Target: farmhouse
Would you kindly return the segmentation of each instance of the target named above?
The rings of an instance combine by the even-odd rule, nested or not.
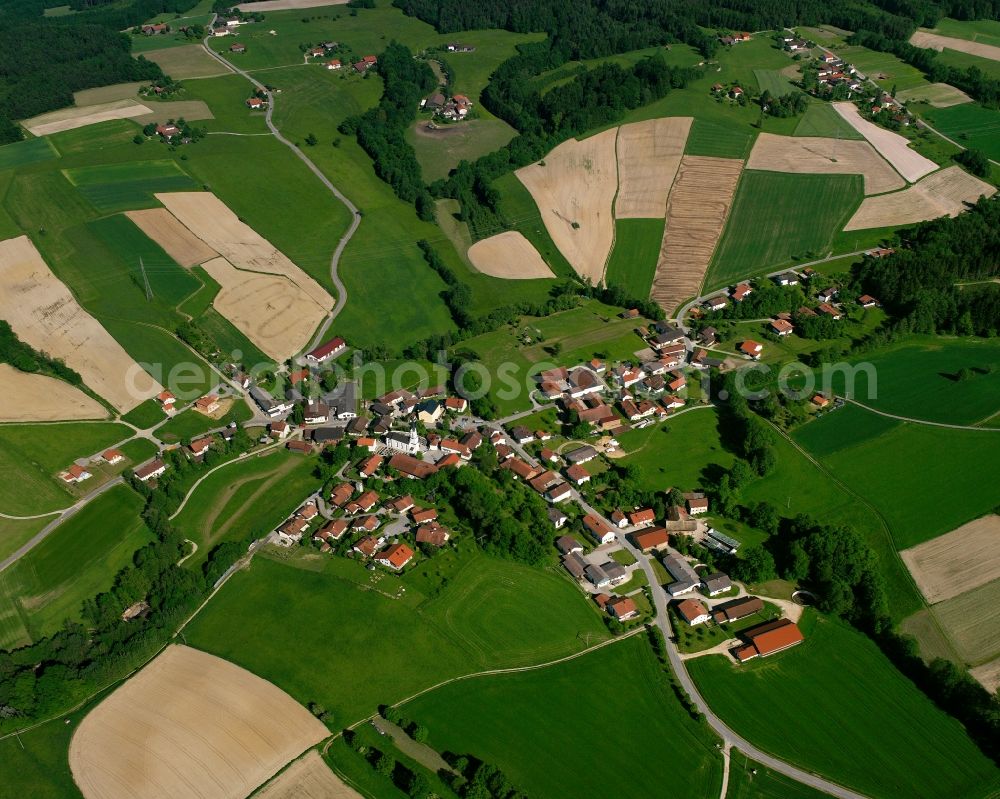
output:
[[[557,539],[555,543],[561,554],[566,555],[576,552],[583,552],[583,546],[577,539],[569,535],[564,535]]]
[[[180,128],[171,123],[165,124],[157,125],[155,130],[156,134],[168,140],[175,136],[179,135],[181,132]]]
[[[405,453],[396,453],[389,459],[389,466],[402,474],[406,477],[412,479],[423,479],[437,472],[437,467],[433,464],[425,462]]]
[[[691,627],[708,621],[711,616],[704,604],[696,599],[686,599],[676,604],[676,609],[678,613]]]
[[[753,292],[753,287],[746,283],[740,283],[732,290],[732,299],[736,302],[741,302]]]
[[[276,400],[266,391],[258,386],[251,386],[248,393],[261,410],[268,416],[273,418],[278,416],[291,410],[294,404],[285,400]]]
[[[720,623],[736,621],[747,617],[764,610],[764,603],[759,597],[747,596],[716,606],[713,610],[713,616],[716,622]]]
[[[412,549],[404,543],[399,542],[391,546],[382,553],[376,558],[376,562],[382,565],[397,571],[401,570],[413,558],[414,554]]]
[[[733,586],[731,581],[727,574],[716,572],[702,576],[702,586],[705,592],[711,597],[713,597],[730,590]]]
[[[189,446],[191,453],[197,458],[201,458],[204,454],[211,446],[213,442],[212,438],[209,436],[198,439],[192,440]]]
[[[826,407],[830,404],[830,399],[822,394],[816,394],[810,400],[813,405],[818,409],[822,409]]]
[[[597,543],[601,545],[613,542],[616,537],[612,529],[602,520],[591,514],[587,514],[582,520],[584,526]]]
[[[164,411],[171,411],[175,409],[176,399],[172,393],[168,391],[163,391],[155,398],[160,404]]]
[[[326,63],[326,68],[329,70],[339,70],[343,67],[340,59],[332,59]]]
[[[756,657],[765,657],[801,643],[804,639],[796,624],[788,619],[781,619],[776,621],[768,622],[743,633],[744,637],[748,640],[748,644],[735,650],[733,654],[736,658],[741,663]]]
[[[841,312],[835,307],[825,302],[817,305],[817,310],[821,313],[835,320],[839,320],[841,317]]]
[[[759,360],[763,350],[763,346],[761,343],[751,340],[746,340],[740,343],[739,349],[742,353],[754,360]]]
[[[547,511],[548,518],[556,529],[561,529],[568,520],[568,516],[563,512],[556,508],[548,508]]]
[[[687,499],[687,509],[689,514],[693,516],[707,512],[709,508],[709,500],[705,497],[701,496],[697,496]]]
[[[123,453],[116,449],[109,449],[102,453],[101,457],[104,462],[110,465],[114,465],[123,461],[125,457]]]
[[[664,528],[660,527],[641,532],[632,534],[632,539],[635,546],[645,552],[653,550],[660,550],[666,547],[668,543],[668,531]]]
[[[373,55],[366,55],[359,61],[353,64],[353,69],[357,72],[362,74],[366,72],[377,64],[377,57]]]
[[[161,459],[154,459],[154,460],[134,471],[136,478],[143,482],[159,477],[166,471],[167,466]]]
[[[246,46],[241,43],[235,43],[229,47],[231,53],[237,54],[241,54],[246,52]]]
[[[583,558],[580,553],[573,552],[562,557],[562,563],[565,569],[576,579],[580,581],[584,579],[587,563]]]
[[[345,340],[338,336],[324,343],[307,353],[305,359],[317,364],[323,363],[342,354],[346,349],[347,346]]]
[[[591,476],[583,467],[576,464],[572,464],[566,470],[566,475],[575,485],[579,486],[591,480]]]
[[[311,444],[305,441],[299,440],[288,441],[286,445],[286,449],[293,452],[305,455],[312,454],[313,448]]]
[[[436,522],[432,522],[428,524],[420,526],[416,532],[415,539],[418,544],[425,543],[440,548],[450,539],[450,533],[446,528]]]
[[[798,285],[799,281],[799,278],[797,274],[793,272],[785,272],[777,275],[774,279],[778,286],[791,286]]]
[[[794,326],[788,321],[780,318],[771,321],[769,326],[772,332],[782,337],[791,334],[794,330]]]
[[[67,483],[81,483],[91,478],[92,474],[84,468],[74,463],[65,471],[60,474],[61,479]]]
[[[857,298],[858,304],[867,309],[867,308],[878,307],[878,301],[873,297],[869,295],[863,295]]]
[[[666,586],[668,592],[673,597],[690,591],[700,584],[700,578],[691,566],[678,554],[671,553],[663,558],[663,564],[675,581]]]
[[[606,610],[616,619],[621,622],[637,617],[639,612],[634,600],[628,597],[617,597],[606,604]]]

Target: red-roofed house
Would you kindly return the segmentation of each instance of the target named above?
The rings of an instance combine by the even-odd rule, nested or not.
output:
[[[364,461],[359,470],[360,475],[364,478],[368,478],[375,474],[380,467],[384,459],[381,455],[372,455]]]
[[[84,468],[74,463],[65,471],[59,475],[66,483],[81,483],[92,477],[92,474]]]
[[[648,551],[654,549],[659,550],[667,546],[668,542],[668,534],[667,530],[661,527],[632,534],[632,539],[636,547],[644,551]]]
[[[410,547],[403,543],[396,543],[388,548],[376,558],[376,562],[382,565],[397,571],[401,570],[414,557],[414,552]]]
[[[748,639],[749,644],[736,650],[734,654],[739,662],[744,662],[755,657],[765,657],[801,643],[804,639],[796,624],[788,619],[781,619],[776,621],[766,623],[742,633]]]
[[[638,616],[638,609],[634,601],[628,597],[617,597],[606,604],[606,607],[608,612],[619,621],[625,621],[634,618]]]
[[[653,524],[655,520],[655,512],[651,509],[648,508],[632,512],[629,515],[630,524],[634,526],[644,525],[644,526]]]
[[[712,617],[703,603],[696,599],[686,599],[676,604],[676,609],[678,613],[691,627],[708,621]]]
[[[577,464],[573,464],[566,469],[566,474],[569,479],[578,486],[582,485],[591,480],[591,475],[581,466]]]
[[[739,347],[740,351],[755,361],[760,359],[763,349],[763,345],[753,340],[746,340],[741,343]]]
[[[123,461],[125,457],[123,453],[116,449],[108,449],[101,456],[104,461],[110,465],[114,465]]]
[[[332,358],[336,358],[346,350],[346,343],[344,339],[338,336],[328,341],[306,354],[306,359],[317,363],[323,363]]]
[[[164,391],[155,397],[165,411],[169,411],[174,409],[176,401],[175,396],[169,391]]]
[[[781,318],[770,321],[770,329],[779,336],[785,336],[791,334],[794,329],[793,325],[785,319],[779,319]]]
[[[689,514],[694,515],[702,514],[707,512],[709,508],[709,500],[704,497],[699,498],[694,498],[687,500],[687,509]]]
[[[195,401],[194,408],[198,411],[206,415],[216,412],[220,407],[219,397],[213,393],[202,397]]]

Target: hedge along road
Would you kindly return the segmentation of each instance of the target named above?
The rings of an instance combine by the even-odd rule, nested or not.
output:
[[[273,94],[261,83],[246,71],[233,64],[208,46],[210,34],[201,42],[205,51],[232,72],[245,78],[259,90],[265,93],[268,99],[265,121],[272,135],[280,142],[289,148],[314,174],[320,181],[351,213],[351,222],[348,229],[341,238],[331,257],[331,278],[337,293],[336,304],[318,330],[313,340],[307,347],[307,351],[315,348],[323,339],[337,315],[341,312],[347,301],[347,290],[338,273],[338,266],[344,250],[362,221],[360,211],[325,175],[303,151],[283,136],[272,120],[275,101]],[[217,18],[217,14],[213,14],[212,19],[207,27],[210,31]]]

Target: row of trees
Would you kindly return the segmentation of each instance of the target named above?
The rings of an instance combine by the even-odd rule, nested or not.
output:
[[[79,373],[66,365],[62,360],[53,358],[36,350],[19,338],[6,321],[0,319],[0,363],[6,363],[23,372],[46,374],[63,380],[75,386],[82,386],[83,380]]]

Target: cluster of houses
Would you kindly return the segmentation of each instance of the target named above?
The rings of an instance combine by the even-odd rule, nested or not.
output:
[[[782,618],[750,627],[738,633],[743,641],[729,651],[740,664],[758,657],[766,657],[801,643],[804,639],[797,625],[789,619]],[[748,619],[764,610],[764,603],[759,597],[746,596],[716,605],[710,609],[700,599],[688,598],[674,604],[674,609],[679,618],[691,627],[713,621],[717,624],[728,624]],[[715,574],[705,578],[706,589]]]
[[[721,98],[728,98],[732,100],[739,101],[745,97],[745,92],[740,85],[734,83],[728,87],[718,82],[711,87],[711,93],[715,96]]]
[[[448,98],[442,92],[436,92],[420,101],[420,109],[431,112],[436,117],[453,121],[465,119],[474,105],[465,94],[455,94]]]
[[[829,51],[821,51],[817,59],[818,63],[816,70],[817,83],[820,88],[832,90],[839,86],[845,86],[849,92],[861,91],[863,77],[853,65],[845,62]]]
[[[219,15],[212,26],[211,33],[213,37],[222,37],[232,35],[237,35],[237,30],[239,26],[255,21],[255,18],[246,18],[241,15]]]
[[[83,483],[92,478],[93,474],[87,467],[79,464],[74,463],[57,475],[66,484],[75,485]],[[123,463],[125,459],[124,453],[117,449],[112,448],[103,452],[91,461],[113,466]]]

